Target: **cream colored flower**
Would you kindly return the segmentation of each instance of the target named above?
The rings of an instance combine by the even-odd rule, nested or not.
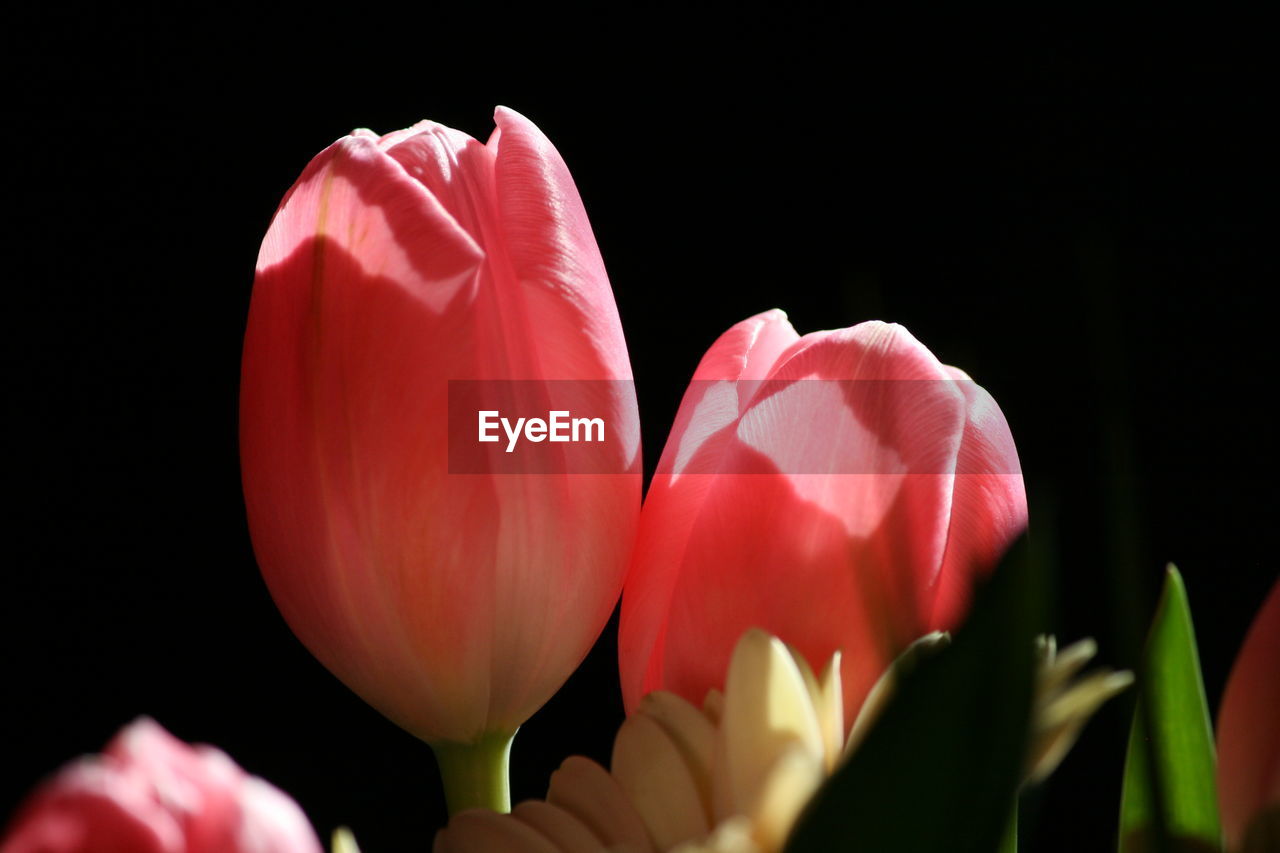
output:
[[[332,853],[361,853],[352,833],[346,827],[341,827],[334,831],[331,845]]]
[[[1053,772],[1074,743],[1087,720],[1109,699],[1126,689],[1133,681],[1132,672],[1101,670],[1078,679],[1074,677],[1097,652],[1096,642],[1088,638],[1076,642],[1058,653],[1054,636],[1041,636],[1037,642],[1038,663],[1032,725],[1032,734],[1027,767],[1027,782],[1041,782]]]
[[[845,740],[838,653],[819,676],[781,641],[759,630],[750,630],[740,640],[731,659],[724,692],[711,691],[701,709],[672,693],[651,692],[621,727],[615,740],[610,773],[591,760],[572,756],[552,775],[547,800],[520,803],[508,817],[483,810],[459,813],[436,838],[435,853],[472,853],[503,850],[515,853],[763,853],[780,850],[800,810],[840,760]]]
[[[732,656],[723,694],[711,690],[700,709],[677,695],[660,691],[649,694],[622,725],[615,740],[610,771],[583,757],[569,757],[552,776],[546,800],[521,802],[509,816],[481,810],[459,813],[437,836],[433,853],[776,853],[782,849],[794,823],[814,792],[860,741],[891,697],[896,681],[922,657],[947,644],[948,636],[935,633],[919,640],[885,673],[869,694],[846,739],[838,652],[819,674],[780,640],[754,628],[743,635]],[[1051,771],[1074,740],[1089,714],[1132,679],[1126,674],[1104,673],[1071,685],[1070,679],[1093,654],[1092,641],[1084,641],[1056,656],[1051,639],[1040,644],[1033,757],[1029,778],[1039,779]]]

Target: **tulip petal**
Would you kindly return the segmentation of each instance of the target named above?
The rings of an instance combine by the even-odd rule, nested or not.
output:
[[[717,340],[700,361],[693,377],[694,381],[737,380],[764,380],[771,374],[779,357],[799,339],[785,312],[779,309],[771,309],[741,322],[732,327]]]
[[[506,254],[530,323],[546,344],[539,353],[543,375],[607,380],[631,378],[630,364],[605,269],[578,190],[560,154],[542,132],[521,114],[501,106],[494,112],[497,129],[488,146],[495,151],[494,191],[497,215],[502,225]]]
[[[83,759],[61,771],[58,776],[41,786],[13,820],[3,845],[4,853],[47,853],[51,851],[73,852],[101,842],[102,853],[185,853],[185,841],[181,823],[160,804],[136,775],[94,759]]]
[[[429,588],[421,560],[432,553],[430,527],[410,514],[423,505],[422,492],[441,483],[446,435],[438,414],[445,406],[445,377],[469,374],[477,345],[443,308],[466,295],[465,284],[475,280],[482,255],[476,245],[424,188],[366,138],[347,138],[318,155],[286,197],[264,241],[246,335],[241,384],[241,455],[247,509],[257,559],[282,614],[311,652],[366,699],[412,731],[459,728],[452,718],[484,720],[487,687],[460,685],[452,698],[438,695],[434,679],[423,679],[421,657],[430,647],[413,634],[458,632],[458,615],[478,593],[442,581]],[[493,503],[478,489],[471,498],[456,495],[456,518],[434,512],[433,523],[478,529],[486,515],[472,502]],[[487,647],[461,647],[454,652],[471,679],[483,677]],[[445,721],[415,719],[414,708],[435,709]]]
[[[1017,452],[1007,421],[993,397],[960,370],[947,367],[966,399],[967,417],[958,456],[944,561],[939,574],[932,615],[928,624],[929,630],[952,630],[968,607],[974,583],[985,576],[1027,523],[1027,500]]]
[[[175,738],[151,719],[141,718],[122,730],[104,750],[104,755],[136,770],[148,780],[158,799],[170,813],[181,816],[189,851],[239,850],[236,837],[243,807],[241,797],[246,775],[223,752],[209,747],[193,748]]]
[[[752,624],[784,638],[812,664],[844,649],[841,677],[845,729],[882,671],[908,643],[935,627],[951,627],[967,608],[969,587],[996,559],[1026,521],[1025,493],[1008,427],[993,400],[961,372],[945,366],[901,326],[874,322],[798,338],[779,311],[740,323],[713,345],[685,397],[648,494],[623,601],[619,649],[625,704],[632,711],[643,692],[664,687],[694,701],[719,684],[734,642]]]
[[[799,338],[782,311],[774,310],[743,320],[719,337],[703,358],[682,403],[642,511],[642,534],[638,535],[622,606],[619,633],[619,664],[625,704],[629,712],[635,709],[643,695],[662,686],[663,640],[671,598],[678,580],[684,551],[697,511],[713,481],[710,477],[680,477],[691,458],[702,460],[703,470],[716,470],[718,453],[726,448],[714,438],[737,419],[741,407],[736,380],[763,380],[777,357]],[[694,702],[703,696],[684,695]]]
[[[1250,821],[1267,806],[1280,806],[1280,584],[1279,580],[1272,588],[1249,630],[1230,674],[1219,711],[1217,723],[1217,778],[1223,828],[1230,848],[1235,849],[1243,838]]]
[[[925,631],[945,547],[955,465],[965,421],[965,398],[935,357],[901,327],[866,322],[852,329],[811,334],[791,345],[739,420],[733,448],[718,453],[719,473],[697,486],[660,493],[651,490],[632,567],[633,583],[657,586],[648,574],[671,574],[661,669],[651,664],[649,678],[689,698],[719,684],[735,639],[752,624],[784,638],[811,661],[824,661],[841,648],[846,729],[867,691],[898,652]]]
[[[260,249],[257,267],[259,275],[289,260],[303,247],[313,253],[313,274],[307,282],[319,290],[324,274],[325,248],[332,243],[358,260],[362,272],[367,276],[384,277],[400,285],[435,310],[440,310],[465,286],[472,282],[482,251],[433,196],[406,175],[395,161],[383,155],[373,141],[362,137],[344,137],[316,156],[283,199]]]
[[[459,131],[428,121],[423,121],[404,131],[383,136],[377,146],[399,164],[407,175],[420,183],[476,245],[487,250],[498,238],[497,223],[485,199],[491,188],[492,154],[482,143]]]
[[[285,794],[261,779],[249,776],[222,751],[206,746],[193,747],[176,739],[152,720],[141,718],[120,731],[100,756],[87,757],[71,764],[39,788],[21,810],[8,835],[0,843],[3,853],[51,853],[90,850],[112,853],[321,853],[320,843],[299,806]]]
[[[783,311],[773,309],[737,324],[717,340],[699,363],[692,382],[682,401],[659,471],[672,474],[671,485],[682,475],[694,473],[715,473],[722,469],[722,456],[733,449],[732,436],[723,432],[742,416],[754,392],[773,370],[777,358],[799,338]]]
[[[601,446],[600,475],[567,480],[567,475],[491,477],[449,473],[448,380],[609,380],[631,376],[614,304],[604,274],[575,290],[564,275],[554,283],[532,280],[542,269],[526,268],[517,280],[495,205],[495,151],[453,131],[428,123],[379,139],[363,133],[342,140],[315,159],[286,198],[264,242],[245,341],[241,398],[241,445],[246,504],[256,554],[273,596],[293,630],[322,663],[389,718],[427,740],[469,742],[486,733],[513,731],[558,688],[601,631],[618,596],[639,506],[638,418],[629,382],[602,383],[600,413],[624,440]],[[570,210],[571,249],[599,254]],[[522,305],[514,288],[538,292],[537,305]],[[577,329],[588,314],[595,324],[586,336]],[[509,147],[518,161],[522,130]]]
[[[321,848],[305,815],[297,803],[277,788],[261,779],[250,777],[244,782],[239,799],[241,811],[236,838],[236,850],[253,851],[289,851],[293,853],[321,853]],[[225,853],[227,848],[209,848],[207,853]],[[196,853],[196,848],[192,847],[190,853]]]

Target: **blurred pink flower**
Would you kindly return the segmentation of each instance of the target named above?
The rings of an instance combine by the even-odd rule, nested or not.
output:
[[[141,718],[122,730],[100,755],[80,757],[36,788],[16,814],[0,847],[0,853],[319,853],[323,849],[302,811],[290,797],[261,779],[248,775],[222,751],[208,746],[190,746],[174,738],[152,720]]]
[[[1252,822],[1269,809],[1274,826],[1280,829],[1280,584],[1278,580],[1257,614],[1237,657],[1224,692],[1217,721],[1217,780],[1223,827],[1229,849],[1239,849]]]

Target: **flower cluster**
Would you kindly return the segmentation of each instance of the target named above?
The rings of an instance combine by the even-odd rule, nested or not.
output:
[[[437,837],[434,853],[475,853],[500,849],[518,853],[571,852],[584,850],[673,851],[680,853],[763,853],[780,850],[801,808],[842,757],[845,740],[839,653],[831,658],[818,677],[802,657],[778,639],[754,628],[742,636],[731,657],[723,692],[712,689],[699,707],[666,690],[650,692],[622,725],[615,740],[610,772],[587,758],[571,757],[552,776],[546,800],[520,803],[509,816],[483,810],[462,812]]]
[[[782,849],[797,818],[826,778],[853,753],[892,695],[895,683],[922,658],[947,645],[948,635],[936,633],[919,639],[881,676],[856,715],[847,737],[838,652],[817,676],[800,653],[759,629],[751,629],[736,643],[722,691],[711,689],[700,708],[665,690],[648,693],[618,731],[609,772],[585,757],[570,757],[552,777],[546,800],[521,802],[508,816],[481,809],[462,812],[437,836],[434,853],[483,853],[495,850],[530,853],[628,850],[638,853],[776,853]],[[1132,682],[1132,674],[1101,671],[1075,681],[1074,677],[1095,652],[1091,641],[1080,641],[1057,656],[1053,637],[1042,637],[1038,643],[1037,692],[1027,783],[1042,780],[1054,769],[1094,710]]]
[[[1027,496],[1012,432],[993,396],[898,325],[874,321],[800,335],[780,309],[745,318],[715,340],[693,373],[643,503],[639,419],[628,351],[608,278],[581,198],[560,153],[529,119],[500,107],[487,142],[429,121],[384,136],[359,129],[318,153],[284,197],[261,244],[243,349],[239,432],[246,511],[256,559],[284,619],[315,657],[368,703],[434,748],[452,820],[436,837],[435,853],[774,853],[783,849],[814,795],[884,721],[911,670],[965,624],[975,592],[1028,524]],[[184,745],[147,720],[128,726],[100,757],[79,760],[37,789],[11,822],[0,853],[316,853],[321,847],[297,804],[214,749]],[[1222,704],[1217,771],[1227,841],[1233,850],[1263,849],[1280,816],[1280,750],[1276,750],[1280,599],[1274,590],[1247,641]],[[617,735],[609,768],[572,756],[552,775],[546,799],[510,806],[506,771],[514,732],[562,685],[596,640],[620,599],[619,674],[627,716]],[[1040,641],[1026,740],[1009,737],[1008,791],[1043,780],[1061,761],[1091,715],[1132,680],[1130,673],[1077,674],[1097,651],[1091,640],[1058,651],[1049,637]],[[358,853],[345,829],[333,837],[337,853]],[[1182,666],[1199,678],[1193,647]]]

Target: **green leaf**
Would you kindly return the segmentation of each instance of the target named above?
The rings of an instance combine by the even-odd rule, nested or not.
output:
[[[1165,584],[1148,636],[1139,675],[1139,695],[1128,747],[1121,803],[1119,850],[1123,853],[1223,850],[1215,781],[1215,749],[1208,707],[1202,682],[1194,631],[1185,588],[1176,567],[1169,565]]]
[[[1033,639],[1041,625],[1043,601],[1042,582],[1032,567],[1025,540],[1018,541],[977,596],[970,617],[947,648],[924,660],[901,680],[880,718],[851,757],[817,793],[793,830],[786,853],[830,853],[843,850],[920,853],[991,853],[1001,846],[1024,771],[1032,700],[1034,660]]]

